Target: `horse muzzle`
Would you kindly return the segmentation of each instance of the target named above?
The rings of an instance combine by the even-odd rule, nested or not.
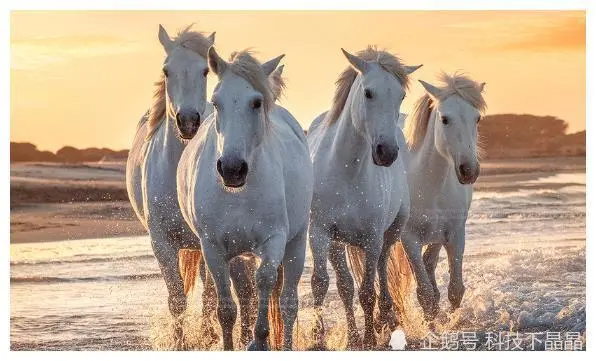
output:
[[[462,185],[471,184],[475,183],[479,175],[480,171],[480,167],[477,162],[474,167],[471,163],[461,163],[458,167],[457,165],[455,170],[458,180]]]
[[[248,165],[246,161],[242,159],[233,158],[227,157],[222,157],[217,160],[216,168],[218,173],[221,177],[225,186],[234,188],[238,188],[244,186],[248,172]]]
[[[181,138],[186,139],[192,139],[197,132],[199,128],[201,119],[200,114],[196,110],[188,109],[182,109],[176,113],[176,123]]]
[[[399,147],[397,145],[393,145],[385,143],[378,143],[373,145],[372,154],[373,162],[378,166],[390,167],[394,162],[398,156]]]

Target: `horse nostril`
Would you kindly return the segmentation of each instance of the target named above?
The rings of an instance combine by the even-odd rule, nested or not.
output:
[[[376,147],[376,152],[379,157],[382,157],[384,154],[384,150],[385,150],[383,145],[382,144],[378,144]]]
[[[217,173],[218,171],[219,175],[223,177],[223,173],[222,168],[221,161],[219,158],[216,163]]]
[[[461,164],[459,168],[461,175],[466,176],[469,174],[470,168],[470,167],[465,164]]]
[[[200,113],[196,112],[195,115],[195,121],[198,123],[200,123],[201,119]]]
[[[243,177],[247,175],[248,171],[248,165],[246,161],[242,161],[240,167],[239,172],[239,176]]]

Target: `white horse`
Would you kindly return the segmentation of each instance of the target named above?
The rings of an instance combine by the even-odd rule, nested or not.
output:
[[[176,171],[179,159],[189,139],[195,135],[202,121],[212,112],[213,108],[206,100],[206,90],[208,67],[206,59],[209,47],[213,44],[215,33],[207,37],[198,32],[190,31],[190,26],[181,31],[175,39],[171,39],[164,28],[160,24],[158,37],[167,54],[163,67],[161,79],[157,84],[154,103],[149,111],[140,121],[127,161],[126,180],[129,198],[135,212],[149,233],[152,246],[168,290],[169,310],[175,318],[175,340],[177,349],[185,347],[181,323],[178,317],[186,310],[186,295],[192,288],[196,274],[184,275],[185,270],[191,269],[199,260],[199,256],[180,251],[186,248],[199,248],[199,240],[188,227],[179,210],[176,189]],[[250,337],[251,314],[256,313],[251,308],[250,298],[254,291],[254,286],[249,276],[251,269],[250,265],[239,259],[234,261],[233,282],[241,300],[242,326],[242,338],[246,340]],[[206,284],[203,295],[203,320],[209,320],[214,312],[212,304],[215,296],[212,284],[202,268],[203,280]]]
[[[433,319],[437,314],[440,294],[436,284],[435,271],[440,250],[443,245],[447,251],[450,275],[448,298],[453,308],[459,307],[464,293],[462,266],[465,241],[465,225],[472,198],[473,185],[479,174],[477,127],[486,104],[482,96],[484,83],[479,84],[462,75],[449,76],[442,73],[443,86],[439,88],[420,80],[427,93],[417,102],[414,112],[406,121],[405,133],[410,150],[410,165],[408,169],[408,180],[411,198],[411,209],[410,218],[402,237],[402,243],[415,275],[417,283],[417,296],[427,319]],[[427,246],[422,257],[422,245]]]
[[[346,244],[358,247],[364,251],[364,274],[359,292],[359,299],[365,314],[364,344],[368,347],[376,346],[376,339],[373,327],[373,313],[376,296],[374,286],[375,277],[378,271],[381,292],[379,306],[383,323],[395,326],[396,320],[392,308],[392,301],[387,285],[387,261],[390,248],[399,238],[409,215],[409,196],[404,164],[398,154],[401,132],[398,123],[399,111],[409,81],[407,76],[421,66],[404,66],[399,59],[387,52],[370,47],[354,56],[341,49],[351,65],[339,77],[331,111],[319,116],[312,124],[308,132],[308,141],[315,171],[315,186],[311,211],[310,230],[310,245],[314,261],[314,269],[311,282],[315,308],[318,314],[319,326],[315,331],[318,342],[322,341],[323,326],[320,314],[323,301],[328,289],[327,257],[337,273],[337,288],[345,308],[348,327],[348,348],[360,348],[360,339],[356,326],[353,308],[354,283],[346,261]]]
[[[236,308],[230,292],[228,261],[238,255],[252,253],[261,260],[256,276],[258,291],[258,315],[254,331],[254,339],[249,346],[249,350],[266,350],[269,333],[268,303],[277,278],[279,265],[283,266],[283,289],[281,293],[281,309],[284,333],[284,348],[291,349],[293,324],[298,310],[297,286],[303,270],[309,214],[313,183],[312,166],[304,133],[298,122],[283,108],[275,105],[271,87],[266,77],[273,72],[281,56],[262,65],[246,51],[236,53],[229,63],[223,60],[211,46],[208,54],[209,66],[219,79],[212,101],[216,110],[184,151],[178,169],[178,196],[183,215],[194,232],[200,237],[204,257],[217,287],[219,321],[222,328],[224,350],[233,349],[232,330],[236,316]]]

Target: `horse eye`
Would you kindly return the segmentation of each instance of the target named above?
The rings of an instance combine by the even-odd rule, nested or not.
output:
[[[481,118],[481,116],[478,116],[476,123],[478,124],[480,122]]]
[[[168,77],[168,71],[166,67],[165,66],[162,70],[165,77]]]
[[[366,98],[368,99],[372,99],[373,97],[372,93],[369,89],[365,89],[364,92]]]
[[[442,123],[445,125],[448,125],[449,123],[449,118],[446,116],[441,116]]]
[[[405,93],[402,97],[402,102],[405,98],[406,96]]]
[[[209,70],[207,67],[203,72],[203,76],[206,77],[208,75],[209,71]]]
[[[262,100],[260,99],[254,99],[252,103],[252,108],[256,110],[256,109],[260,109],[262,105]]]

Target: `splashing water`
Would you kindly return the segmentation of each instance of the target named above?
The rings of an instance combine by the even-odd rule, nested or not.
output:
[[[439,334],[450,331],[518,331],[524,333],[550,331],[578,332],[585,338],[586,320],[585,295],[585,174],[566,174],[540,180],[517,192],[475,192],[467,228],[467,240],[463,274],[466,291],[460,308],[452,312],[447,298],[448,268],[444,253],[440,257],[437,269],[437,282],[441,293],[440,312],[434,322],[425,322],[413,289],[408,301],[408,324],[403,326],[409,348],[420,348],[421,341],[430,331]],[[168,350],[174,348],[173,323],[167,308],[167,293],[147,237],[123,237],[119,238],[22,244],[11,245],[11,349],[16,350]],[[294,349],[305,350],[313,347],[312,329],[315,321],[310,284],[313,260],[308,253],[305,268],[299,289],[300,304],[294,340]],[[331,282],[323,309],[326,326],[326,350],[340,350],[346,348],[347,336],[343,306],[338,296],[333,271],[330,267]],[[219,339],[210,337],[199,327],[202,323],[199,301],[201,290],[199,286],[182,320],[189,349],[218,350],[222,348]],[[363,313],[355,296],[356,316],[361,337],[363,330]],[[380,345],[388,345],[392,335],[387,331],[377,337]],[[235,348],[239,349],[240,328],[238,324],[235,329]],[[556,187],[557,182],[566,183],[565,187]]]

